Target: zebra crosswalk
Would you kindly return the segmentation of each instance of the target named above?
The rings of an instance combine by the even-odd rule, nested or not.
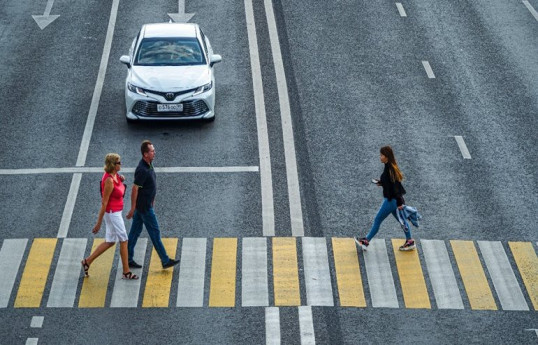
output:
[[[84,279],[80,263],[85,254],[102,243],[101,239],[71,238],[4,239],[0,251],[0,308],[92,308],[245,307],[323,306],[332,307],[501,310],[525,311],[538,309],[538,259],[533,242],[508,242],[505,246],[501,241],[417,240],[417,251],[400,252],[398,248],[403,239],[373,239],[366,252],[357,248],[352,238],[296,237],[248,237],[238,238],[164,238],[163,243],[170,257],[180,257],[180,265],[173,269],[163,270],[158,255],[150,247],[146,238],[139,239],[135,251],[135,260],[145,268],[134,271],[142,279],[132,281],[122,280],[119,253],[109,250],[92,263],[89,277]]]

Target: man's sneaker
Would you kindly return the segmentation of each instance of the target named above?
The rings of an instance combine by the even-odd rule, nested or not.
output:
[[[400,251],[406,251],[413,250],[416,248],[415,243],[416,242],[412,239],[408,239],[410,240],[406,240],[406,242],[401,246],[399,248]]]
[[[130,268],[142,268],[142,266],[134,261],[130,261],[128,264]]]
[[[367,248],[369,245],[369,241],[365,238],[360,238],[354,237],[355,242],[360,246],[361,246],[363,250],[367,250]]]
[[[163,265],[163,269],[169,268],[175,266],[173,265],[177,265],[179,262],[179,260],[171,259],[167,263]]]

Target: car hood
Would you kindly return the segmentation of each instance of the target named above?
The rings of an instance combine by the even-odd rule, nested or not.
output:
[[[171,91],[173,92],[195,88],[211,82],[211,69],[206,65],[196,65],[194,66],[132,66],[130,82],[135,85],[142,88],[157,91],[167,92]]]

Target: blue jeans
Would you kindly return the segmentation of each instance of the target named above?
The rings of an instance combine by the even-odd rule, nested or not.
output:
[[[396,215],[397,207],[397,202],[395,198],[390,201],[386,198],[384,198],[383,202],[376,216],[373,224],[369,232],[366,237],[369,242],[377,233],[381,224],[390,213],[398,220],[397,213]],[[411,231],[406,219],[403,219],[405,226],[404,232],[407,239],[411,239]]]
[[[133,261],[134,248],[139,237],[142,231],[143,225],[145,225],[150,238],[156,251],[160,258],[163,265],[169,262],[170,259],[167,254],[161,239],[159,227],[153,208],[149,208],[147,212],[143,213],[135,210],[131,227],[128,237],[128,261],[131,262]]]

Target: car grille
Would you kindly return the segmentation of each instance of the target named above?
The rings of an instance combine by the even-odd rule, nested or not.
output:
[[[207,104],[202,100],[196,100],[192,101],[188,101],[182,102],[183,106],[183,112],[157,112],[157,106],[158,102],[146,101],[137,101],[133,107],[132,112],[137,115],[151,117],[151,116],[158,117],[184,117],[199,116],[209,111]]]
[[[193,92],[197,89],[195,87],[194,89],[190,89],[177,92],[161,92],[150,90],[144,90],[148,93],[155,94],[161,96],[167,100],[170,101],[174,101],[177,96]]]

